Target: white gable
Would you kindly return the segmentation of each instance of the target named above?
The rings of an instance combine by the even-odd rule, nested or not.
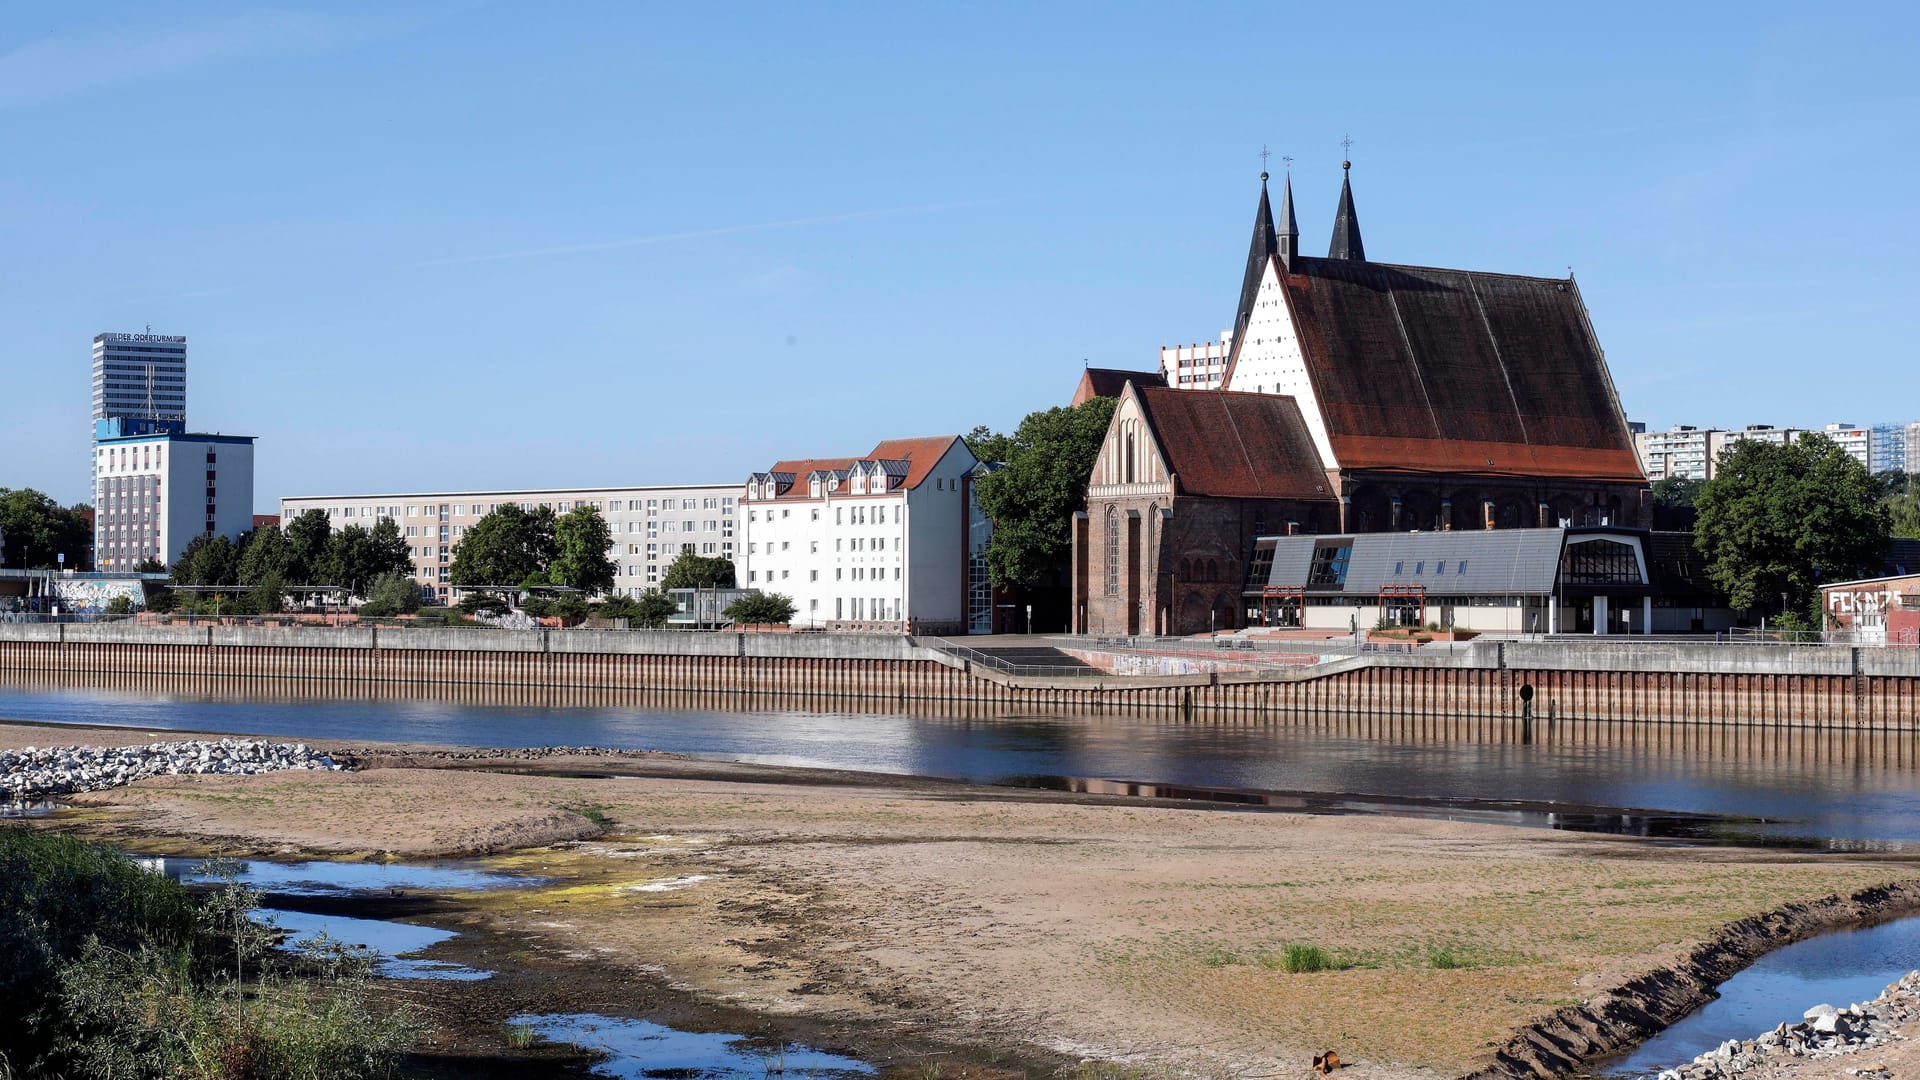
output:
[[[1294,396],[1322,460],[1328,469],[1339,467],[1332,452],[1324,418],[1311,383],[1291,310],[1289,297],[1271,260],[1264,272],[1239,349],[1239,356],[1232,369],[1225,390]]]

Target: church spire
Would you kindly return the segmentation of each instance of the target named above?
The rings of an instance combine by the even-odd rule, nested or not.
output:
[[[1289,169],[1284,182],[1283,198],[1277,230],[1278,241],[1277,252],[1288,270],[1292,270],[1293,260],[1299,249],[1299,230],[1295,216]]]
[[[1238,340],[1247,325],[1266,266],[1278,248],[1279,241],[1274,222],[1267,188],[1268,172],[1260,173],[1261,189],[1245,273],[1234,322],[1234,340]],[[1290,201],[1285,204],[1290,218]]]
[[[1351,161],[1343,161],[1343,185],[1328,255],[1328,259],[1366,261],[1361,233],[1354,206],[1350,183]]]

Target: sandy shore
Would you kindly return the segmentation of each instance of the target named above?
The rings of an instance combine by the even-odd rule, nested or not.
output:
[[[249,853],[426,856],[487,853],[493,863],[555,875],[556,886],[476,898],[475,910],[556,955],[664,979],[696,995],[757,1010],[905,1030],[979,1047],[1124,1061],[1154,1070],[1303,1075],[1313,1054],[1336,1048],[1355,1078],[1449,1076],[1474,1071],[1522,1025],[1677,960],[1730,922],[1793,903],[1920,876],[1914,859],[1666,846],[1636,840],[1438,821],[1232,812],[636,755],[608,759],[460,760],[406,747],[357,747],[370,767],[358,773],[156,779],[71,800],[84,808],[72,827],[146,849],[196,847]],[[149,742],[148,733],[0,725],[0,745]],[[1337,970],[1288,972],[1288,946],[1317,947]],[[598,774],[610,778],[517,774],[503,768]]]

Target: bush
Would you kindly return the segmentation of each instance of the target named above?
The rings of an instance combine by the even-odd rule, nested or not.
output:
[[[737,624],[789,624],[797,609],[791,598],[778,594],[760,593],[742,596],[722,612]]]
[[[413,613],[419,610],[422,604],[419,586],[408,576],[396,572],[378,576],[369,587],[366,600],[358,609],[360,614],[378,617]]]
[[[109,600],[104,610],[107,614],[116,615],[124,615],[132,612],[132,602],[129,597],[122,595],[113,597]]]
[[[537,596],[531,596],[521,603],[520,611],[532,618],[544,618],[552,614],[552,603],[548,598]]]
[[[321,944],[296,960],[267,954],[270,930],[251,918],[258,895],[231,882],[198,902],[176,883],[112,851],[65,837],[14,827],[0,830],[0,1017],[0,1075],[97,1076],[126,1080],[360,1078],[389,1075],[421,1030],[411,1010],[378,1015],[366,1005],[368,965]]]
[[[640,605],[638,601],[630,597],[622,595],[614,595],[595,606],[593,614],[596,618],[637,620],[640,613]]]
[[[587,600],[577,593],[566,593],[550,602],[550,615],[572,622],[584,619],[591,613]]]
[[[67,837],[11,826],[0,830],[0,1016],[14,1018],[0,1028],[0,1054],[24,1075],[34,1075],[65,1032],[64,1010],[50,989],[58,984],[59,970],[79,959],[90,938],[101,948],[127,953],[181,950],[199,941],[194,907],[184,890],[162,876],[143,870],[122,855]]]
[[[670,618],[678,612],[678,603],[662,591],[650,589],[636,601],[636,614],[632,625],[646,629],[664,629],[668,627]]]
[[[461,613],[472,615],[484,612],[495,615],[503,615],[512,609],[506,600],[497,595],[486,593],[467,593],[455,606]]]

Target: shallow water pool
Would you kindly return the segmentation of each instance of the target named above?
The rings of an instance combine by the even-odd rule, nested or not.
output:
[[[514,1017],[509,1023],[525,1026],[548,1040],[572,1044],[607,1055],[592,1070],[595,1075],[626,1080],[645,1078],[652,1080],[731,1080],[743,1077],[768,1077],[799,1073],[814,1078],[869,1077],[875,1070],[863,1062],[793,1044],[764,1041],[737,1034],[688,1032],[641,1020],[612,1018],[595,1014],[527,1014]]]
[[[300,941],[323,933],[340,942],[377,955],[372,970],[377,977],[396,979],[425,979],[449,981],[477,981],[490,978],[493,973],[450,962],[421,958],[411,955],[458,936],[456,932],[397,922],[263,908],[251,913],[257,922],[270,922],[289,933],[281,948],[296,951]]]

